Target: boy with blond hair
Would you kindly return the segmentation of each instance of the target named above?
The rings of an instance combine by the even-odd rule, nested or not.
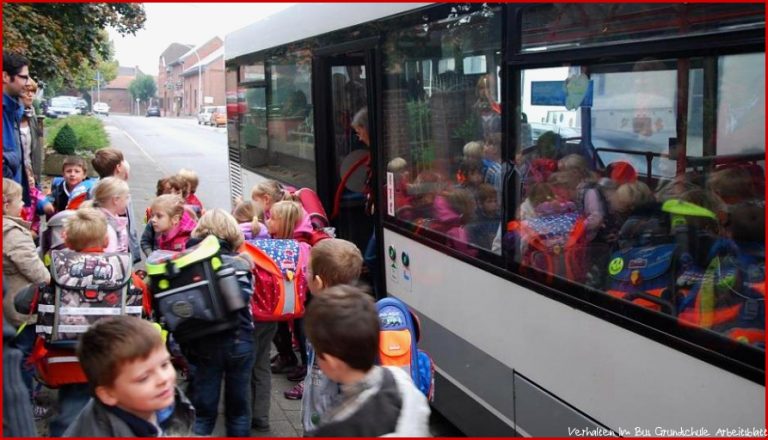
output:
[[[363,263],[363,258],[359,249],[351,242],[341,239],[327,239],[320,242],[312,248],[308,265],[308,286],[312,295],[322,295],[324,289],[343,284],[352,284],[356,283],[360,275]],[[308,372],[304,382],[297,385],[302,390],[302,416],[305,433],[317,428],[319,419],[339,400],[339,384],[325,376],[319,367],[314,351],[310,345],[309,349]]]
[[[376,437],[380,436],[429,437],[428,422],[430,411],[426,398],[416,387],[408,374],[400,368],[375,366],[379,351],[379,318],[373,298],[357,286],[339,285],[326,289],[315,297],[306,314],[306,329],[308,337],[316,351],[319,368],[331,380],[340,383],[340,393],[336,402],[327,412],[319,416],[317,429],[305,435],[320,437]]]
[[[88,380],[88,386],[93,396],[65,433],[64,437],[136,437],[191,436],[195,416],[194,409],[182,392],[176,386],[176,373],[159,329],[151,323],[136,317],[116,316],[99,320],[83,335],[77,349],[77,355]]]

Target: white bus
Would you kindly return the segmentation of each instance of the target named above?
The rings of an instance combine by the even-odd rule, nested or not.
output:
[[[765,435],[764,209],[765,103],[765,6],[761,4],[371,4],[298,4],[226,36],[225,45],[231,196],[248,196],[254,183],[269,178],[297,187],[315,188],[330,214],[340,181],[351,163],[370,152],[375,205],[372,217],[364,213],[359,174],[343,190],[334,224],[338,236],[352,241],[365,250],[375,230],[375,262],[368,276],[378,294],[401,297],[421,317],[421,346],[431,354],[438,369],[433,407],[470,436],[685,435]],[[575,247],[532,247],[536,237],[520,233],[519,225],[532,225],[542,199],[576,207],[574,218],[588,217]],[[658,224],[641,239],[627,232],[626,222],[644,220],[636,199],[618,209],[612,191],[630,184],[648,189]],[[557,160],[577,154],[590,172],[568,188],[569,174]],[[351,117],[366,107],[371,147],[360,141],[350,126]],[[713,251],[715,243],[730,243],[733,254],[753,262],[742,268],[732,256]],[[596,210],[585,201],[591,188],[603,197]],[[650,253],[669,249],[664,257],[634,258],[632,252]],[[538,125],[558,126],[562,134],[538,132]],[[619,234],[609,234],[609,216]],[[482,182],[471,177],[479,168]]]

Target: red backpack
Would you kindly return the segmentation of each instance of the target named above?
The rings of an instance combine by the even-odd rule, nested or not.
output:
[[[311,224],[315,230],[321,230],[326,227],[330,226],[327,214],[316,192],[309,188],[302,188],[292,192],[293,195],[298,198],[300,203],[309,216]]]
[[[251,301],[252,312],[255,320],[268,322],[289,320],[302,317],[304,313],[304,304],[308,290],[308,286],[305,272],[308,261],[310,247],[306,244],[293,239],[260,239],[245,242],[241,250],[252,258],[254,265],[253,271],[255,288]]]

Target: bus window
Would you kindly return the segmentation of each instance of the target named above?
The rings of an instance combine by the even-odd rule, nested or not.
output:
[[[418,231],[433,231],[442,243],[471,255],[477,255],[476,247],[489,250],[500,226],[501,168],[501,117],[499,68],[501,60],[501,8],[484,6],[479,11],[458,15],[455,10],[445,19],[404,28],[389,33],[386,38],[384,90],[382,97],[384,119],[383,123],[388,179],[381,179],[393,185],[386,193],[389,199],[387,214],[408,223]]]
[[[522,141],[516,159],[518,208],[504,228],[504,249],[522,273],[550,280],[557,278],[588,287],[622,301],[668,315],[681,325],[702,327],[764,349],[764,187],[764,53],[678,60],[645,58],[632,63],[608,64],[523,70],[520,110],[530,120],[530,148]],[[688,73],[687,89],[679,90],[679,76]],[[688,105],[678,108],[681,96]],[[578,120],[576,128],[564,121]]]
[[[266,75],[262,75],[261,63],[241,70],[241,81],[257,81],[266,78],[266,86],[260,85],[254,88],[246,88],[243,98],[245,109],[240,127],[243,166],[263,176],[302,187],[315,188],[315,174],[314,133],[311,94],[311,55],[309,50],[298,50],[287,54],[269,57],[266,63],[267,70]]]

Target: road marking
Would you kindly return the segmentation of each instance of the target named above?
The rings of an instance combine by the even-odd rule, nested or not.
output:
[[[142,153],[162,171],[165,172],[164,168],[152,157],[148,154],[138,142],[126,131],[122,129],[121,130],[125,135],[127,137],[135,144]]]

